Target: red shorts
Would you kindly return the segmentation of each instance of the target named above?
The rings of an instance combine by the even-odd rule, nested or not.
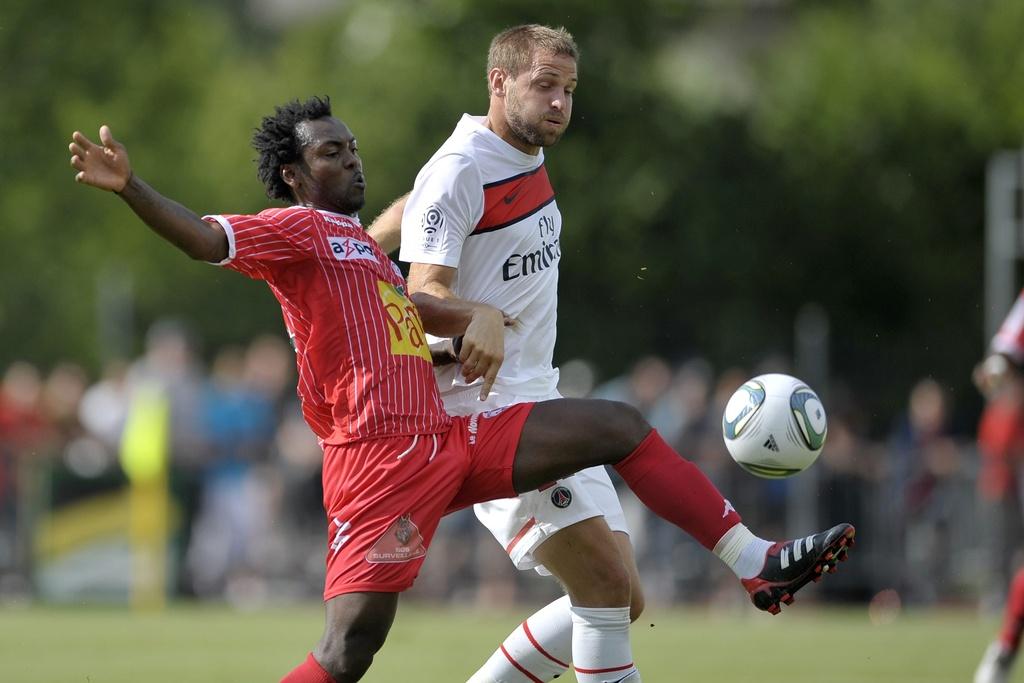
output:
[[[323,482],[328,528],[324,600],[349,592],[400,592],[412,586],[442,515],[487,500],[516,496],[512,483],[512,467],[521,431],[534,403],[525,403],[464,417],[454,417],[450,431],[434,434],[395,437],[324,447]]]

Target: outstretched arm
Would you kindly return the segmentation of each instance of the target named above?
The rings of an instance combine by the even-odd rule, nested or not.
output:
[[[194,259],[217,263],[227,258],[229,249],[227,237],[219,224],[207,222],[186,207],[161,195],[133,173],[125,147],[114,139],[109,127],[105,125],[99,129],[101,145],[94,143],[80,132],[75,131],[69,149],[71,153],[71,166],[77,170],[75,181],[114,192],[155,232]]]

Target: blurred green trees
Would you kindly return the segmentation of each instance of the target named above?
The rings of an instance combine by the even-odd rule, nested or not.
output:
[[[6,266],[0,272],[0,367],[18,357],[45,363],[68,357],[95,366],[108,357],[136,352],[147,323],[168,314],[192,320],[209,348],[282,326],[267,289],[219,269],[192,263],[149,233],[115,197],[75,186],[65,145],[76,127],[91,135],[105,122],[127,146],[137,172],[159,189],[199,212],[248,212],[268,205],[254,172],[248,140],[261,116],[286,99],[325,93],[359,137],[371,190],[365,220],[410,187],[416,171],[464,112],[485,111],[484,60],[490,36],[504,26],[529,21],[567,25],[582,46],[581,78],[571,131],[549,154],[548,165],[564,216],[559,357],[588,356],[610,375],[644,352],[707,356],[717,365],[754,366],[767,352],[791,353],[794,315],[808,301],[822,305],[832,321],[834,374],[849,379],[874,416],[889,417],[916,377],[931,374],[971,401],[968,370],[982,351],[983,168],[992,151],[1021,144],[1024,115],[1024,5],[1014,0],[971,2],[694,3],[673,1],[473,3],[468,0],[352,0],[323,11],[329,3],[264,0],[205,2],[102,0],[90,3],[8,0],[0,12],[1,248]]]

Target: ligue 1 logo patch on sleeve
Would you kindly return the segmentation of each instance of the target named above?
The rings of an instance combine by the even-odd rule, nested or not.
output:
[[[572,502],[572,494],[570,490],[563,486],[558,486],[551,491],[551,500],[553,505],[558,508],[563,509],[567,508]]]
[[[430,204],[424,211],[422,215],[421,222],[423,233],[422,244],[422,248],[427,251],[439,251],[444,242],[446,233],[446,219],[444,211],[437,204]]]

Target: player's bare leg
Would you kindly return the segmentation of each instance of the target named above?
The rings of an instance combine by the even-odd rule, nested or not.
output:
[[[569,634],[573,664],[579,683],[610,679],[619,680],[635,672],[629,637],[631,590],[630,573],[613,535],[603,517],[595,517],[564,528],[534,550],[534,555],[564,586],[570,598],[570,615],[572,628]],[[639,675],[624,680],[640,680]]]
[[[628,607],[630,603],[630,588],[629,575],[611,531],[603,517],[593,517],[562,529],[553,535],[534,550],[534,556],[561,582],[574,605],[582,607]]]
[[[534,551],[535,557],[561,581],[570,598],[572,660],[578,682],[589,683],[613,679],[633,682],[641,680],[633,660],[629,637],[631,594],[631,573],[616,541],[602,516],[575,524],[560,531]]]
[[[617,402],[581,399],[564,399],[536,404],[523,427],[513,469],[513,483],[517,493],[534,489],[577,470],[602,464],[612,464],[641,501],[656,514],[684,530],[733,568],[757,608],[777,614],[781,604],[790,604],[796,591],[834,569],[839,561],[845,560],[856,530],[847,523],[805,538],[775,543],[758,538],[742,524],[739,514],[702,472],[668,446],[635,408]]]
[[[595,655],[574,650],[574,611],[590,609],[614,611],[617,619],[623,623],[597,634],[606,657],[617,651],[629,652],[628,625],[632,573],[626,566],[615,537],[602,516],[598,516],[575,523],[556,532],[533,551],[535,559],[546,567],[564,586],[568,595],[551,603],[532,615],[511,633],[485,664],[470,678],[469,683],[492,683],[496,681],[549,681],[562,674],[573,663],[585,669],[602,668],[590,661]],[[580,642],[594,643],[594,633],[586,632]],[[627,655],[617,666],[632,662],[632,657]]]
[[[609,530],[603,517],[594,517],[561,529],[534,550],[534,557],[562,583],[568,594],[534,613],[512,632],[481,668],[470,678],[468,683],[492,683],[496,681],[529,681],[535,679],[550,681],[565,672],[572,662],[585,669],[602,668],[598,665],[588,666],[587,654],[574,652],[573,608],[617,609],[623,614],[615,629],[606,629],[600,636],[599,651],[609,654],[629,645],[628,623],[637,619],[643,610],[644,600],[629,534]],[[580,643],[593,642],[589,634],[585,633]],[[605,643],[617,640],[622,643]]]
[[[326,618],[324,633],[310,657],[282,679],[282,683],[354,683],[361,679],[371,664],[374,656],[384,643],[395,617],[398,601],[398,593],[376,593],[364,592],[344,594],[333,598],[325,602]]]
[[[628,535],[610,530],[603,517],[598,516],[575,523],[556,532],[533,551],[534,558],[546,567],[565,587],[569,597],[557,600],[532,615],[513,631],[486,663],[470,679],[469,683],[492,683],[496,681],[549,681],[563,673],[572,661],[576,665],[578,681],[588,681],[586,670],[622,670],[618,678],[629,675],[633,668],[629,640],[630,615],[637,616],[642,608],[642,595]],[[639,607],[634,610],[631,605],[634,584]]]
[[[630,621],[635,623],[645,609],[645,599],[637,565],[633,546],[629,534],[619,531],[613,531],[613,536],[629,575],[630,587]]]

